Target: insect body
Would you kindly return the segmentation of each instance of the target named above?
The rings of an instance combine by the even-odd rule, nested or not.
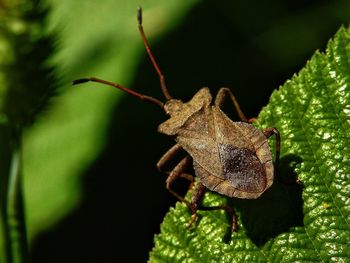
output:
[[[196,212],[198,208],[205,210],[224,209],[232,215],[232,229],[236,230],[236,218],[232,208],[225,206],[207,208],[199,207],[199,203],[206,188],[214,192],[230,197],[249,199],[256,199],[272,185],[274,176],[274,167],[272,161],[272,154],[266,139],[273,134],[277,135],[276,146],[276,159],[278,163],[280,139],[278,131],[274,128],[269,128],[262,132],[249,123],[240,108],[230,89],[224,88],[219,90],[213,106],[211,95],[208,88],[201,88],[194,96],[192,100],[187,103],[172,99],[166,102],[164,106],[166,112],[171,117],[158,127],[158,131],[167,135],[175,135],[177,144],[168,151],[157,164],[159,169],[180,150],[184,149],[191,158],[186,157],[176,166],[167,179],[167,188],[179,199],[188,205],[193,215],[192,223],[196,217]],[[171,185],[177,177],[181,177],[192,159],[195,173],[199,180],[199,184],[190,203],[171,189]],[[242,122],[233,122],[220,109],[227,94],[231,97]]]
[[[260,131],[252,125],[245,122],[232,122],[220,109],[225,93],[231,91],[225,88],[221,89],[218,95],[214,105],[210,105],[212,98],[207,88],[202,88],[193,98],[190,102],[183,104],[176,100],[178,106],[174,109],[172,100],[165,104],[165,108],[169,111],[171,118],[159,126],[159,132],[169,135],[176,135],[176,140],[179,146],[185,150],[192,158],[196,175],[201,183],[209,189],[229,197],[248,198],[250,199],[259,197],[262,193],[272,185],[273,179],[273,172],[272,155],[264,133]]]
[[[142,27],[141,8],[138,12],[139,29],[149,56],[159,76],[162,91],[166,99],[165,103],[155,98],[140,94],[121,85],[93,77],[75,80],[72,84],[77,84],[92,81],[113,86],[139,98],[153,103],[161,107],[171,117],[157,127],[160,133],[175,137],[176,144],[163,155],[157,164],[159,170],[180,151],[184,150],[188,154],[169,173],[166,183],[167,189],[176,197],[188,206],[192,214],[190,225],[196,220],[197,210],[226,210],[231,217],[231,230],[235,231],[237,222],[233,208],[226,206],[204,207],[200,204],[206,189],[230,197],[249,199],[256,199],[272,185],[274,176],[274,167],[272,161],[272,154],[266,139],[272,135],[276,135],[276,164],[279,159],[280,138],[277,129],[271,128],[261,131],[254,127],[241,110],[231,90],[227,88],[220,88],[213,104],[211,95],[208,88],[201,88],[188,103],[184,103],[180,100],[171,97],[165,83],[165,80],[152,54]],[[182,177],[194,182],[193,176],[184,172],[191,164],[194,168],[195,174],[199,179],[191,201],[187,200],[172,189],[172,184],[177,178]],[[221,109],[223,103],[227,95],[231,99],[242,122],[232,122]]]

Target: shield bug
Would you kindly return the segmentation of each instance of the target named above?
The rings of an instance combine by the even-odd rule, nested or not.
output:
[[[166,182],[166,188],[178,199],[187,205],[192,215],[189,226],[196,220],[198,210],[225,210],[231,217],[231,230],[235,231],[237,227],[237,219],[233,208],[227,205],[208,207],[201,206],[201,201],[207,189],[225,196],[246,199],[255,199],[262,195],[273,183],[274,175],[274,168],[272,160],[272,153],[267,140],[272,135],[276,135],[276,146],[275,163],[277,168],[279,159],[280,143],[280,136],[277,128],[268,128],[262,131],[253,126],[251,121],[246,118],[231,90],[225,87],[220,89],[213,102],[209,89],[205,87],[200,89],[189,102],[183,102],[172,97],[167,88],[164,77],[152,53],[142,26],[142,12],[140,7],[137,13],[138,26],[145,47],[149,57],[159,77],[161,90],[166,99],[165,103],[155,98],[141,94],[115,83],[93,77],[74,80],[73,85],[91,81],[106,84],[122,90],[138,98],[155,104],[162,108],[170,118],[159,125],[158,132],[175,137],[176,144],[167,151],[156,164],[159,171],[180,151],[184,151],[188,154],[169,172]],[[191,201],[187,200],[172,188],[173,182],[180,177],[187,179],[192,183],[195,179],[192,175],[185,173],[186,168],[193,165],[195,175],[198,179]],[[223,102],[227,97],[231,100],[241,120],[240,122],[234,122],[226,116],[222,109]]]

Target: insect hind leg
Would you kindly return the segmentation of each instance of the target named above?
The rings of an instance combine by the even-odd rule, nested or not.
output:
[[[204,196],[206,188],[203,184],[199,182],[197,185],[196,189],[194,190],[190,204],[190,209],[192,214],[191,219],[188,226],[190,227],[196,220],[197,218],[197,211],[200,210],[206,211],[221,210],[225,210],[228,215],[230,219],[230,228],[229,232],[227,236],[231,237],[232,232],[236,232],[237,230],[237,217],[235,212],[233,208],[227,205],[215,206],[208,207],[204,206],[201,205],[201,202]]]
[[[275,165],[277,169],[279,165],[280,153],[280,135],[279,131],[275,128],[273,127],[269,127],[271,128],[266,128],[263,132],[267,139],[273,135],[277,136],[276,137],[276,148]]]

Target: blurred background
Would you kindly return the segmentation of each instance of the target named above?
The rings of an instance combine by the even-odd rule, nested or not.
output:
[[[75,0],[45,0],[50,7],[48,29],[57,39],[57,53],[53,54],[51,62],[55,64],[62,79],[59,95],[54,98],[50,107],[33,126],[26,131],[24,139],[24,180],[26,215],[30,244],[32,262],[145,262],[153,245],[153,235],[160,232],[160,224],[167,211],[176,201],[165,189],[166,176],[156,171],[155,164],[163,153],[174,143],[172,139],[157,133],[157,127],[167,116],[152,104],[145,103],[111,88],[92,83],[71,87],[71,80],[83,77],[94,76],[114,81],[148,95],[163,99],[159,86],[159,80],[146,54],[137,29],[136,10],[139,4],[144,8],[144,27],[154,53],[165,76],[171,94],[186,101],[201,87],[208,86],[214,95],[221,86],[231,87],[247,117],[255,117],[268,102],[271,92],[300,70],[317,49],[323,51],[328,41],[342,25],[348,26],[350,19],[350,2],[345,0],[319,1],[271,0],[266,1],[198,0],[179,1],[173,0],[103,0],[97,1]],[[233,119],[237,119],[232,106],[227,104],[227,110]]]

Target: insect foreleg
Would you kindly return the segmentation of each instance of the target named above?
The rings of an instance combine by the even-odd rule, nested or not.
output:
[[[229,95],[232,101],[239,116],[242,121],[245,122],[249,123],[249,121],[243,113],[235,97],[230,89],[226,87],[222,87],[218,92],[216,96],[215,103],[215,105],[221,108],[225,99],[226,99],[227,95]]]
[[[178,199],[182,202],[184,202],[189,208],[190,206],[190,202],[188,201],[171,188],[172,183],[179,177],[181,177],[181,176],[186,168],[192,163],[192,160],[190,156],[187,156],[181,160],[170,173],[166,181],[166,187],[171,194],[172,194]]]
[[[162,167],[174,157],[182,148],[179,144],[176,144],[173,146],[165,153],[163,155],[157,163],[156,166],[158,170],[158,171],[162,171]]]

